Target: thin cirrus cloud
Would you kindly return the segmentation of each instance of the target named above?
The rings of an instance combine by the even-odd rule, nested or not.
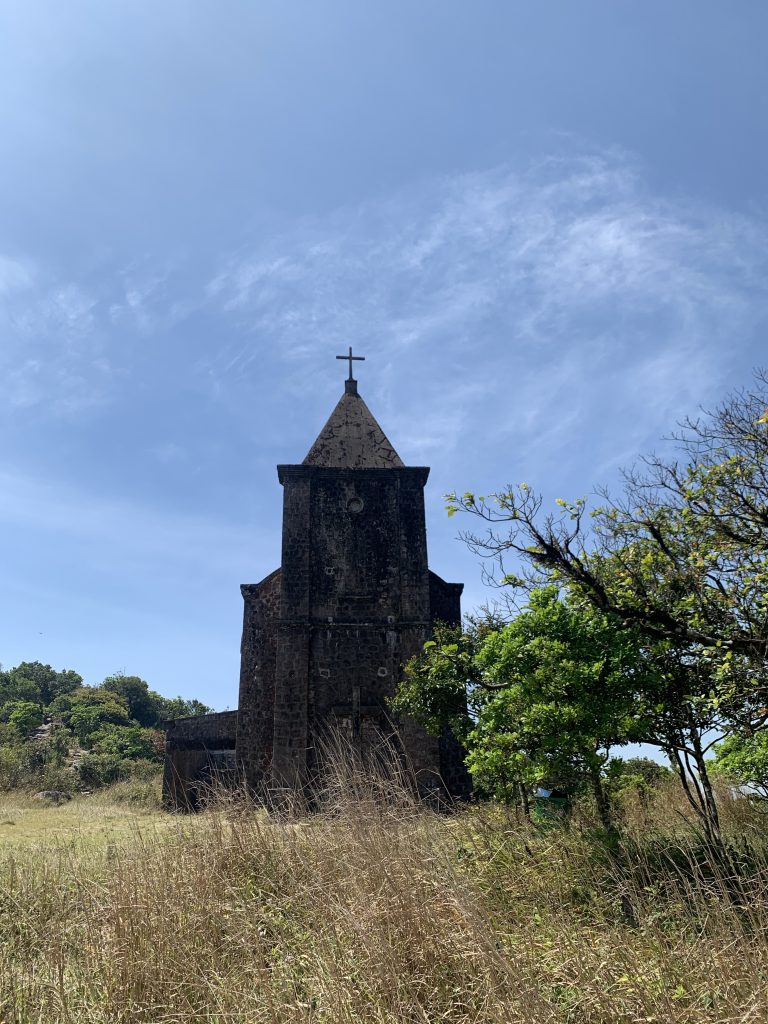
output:
[[[300,336],[304,344],[324,345],[343,328],[365,337],[368,344],[424,345],[437,336],[450,343],[490,322],[505,323],[505,336],[518,342],[560,344],[563,326],[586,331],[609,312],[619,313],[623,328],[633,314],[667,313],[678,332],[699,321],[720,328],[719,317],[750,316],[754,290],[766,294],[759,278],[767,260],[763,227],[739,216],[670,202],[648,194],[636,170],[627,159],[602,157],[573,162],[546,161],[521,175],[506,168],[434,181],[386,200],[336,213],[330,222],[302,223],[292,235],[232,259],[214,275],[207,292],[225,315],[245,314],[275,341]]]
[[[247,530],[231,522],[215,521],[187,511],[177,511],[172,518],[141,501],[85,495],[75,487],[63,489],[61,485],[13,472],[0,470],[0,523],[19,531],[29,531],[39,538],[52,537],[67,546],[81,546],[89,552],[89,558],[107,563],[115,558],[115,552],[147,567],[157,566],[159,559],[165,567],[174,566],[176,572],[198,567],[225,576],[242,568],[243,552],[253,545],[274,546],[274,538],[269,531],[260,531],[251,524]]]
[[[606,303],[620,303],[624,314],[648,309],[647,302],[674,312],[684,323],[695,303],[709,314],[723,308],[730,314],[744,308],[744,287],[760,287],[759,274],[765,263],[764,228],[736,215],[675,203],[647,194],[637,173],[627,160],[594,157],[577,162],[545,161],[521,175],[508,169],[442,179],[394,197],[336,213],[329,222],[304,223],[292,234],[254,252],[231,260],[212,278],[207,291],[226,314],[246,310],[274,329],[322,342],[339,320],[367,327],[367,334],[401,345],[427,341],[434,332],[480,322],[494,314],[514,311],[516,320],[509,325],[516,337],[558,341],[551,329],[585,307],[595,312]]]
[[[330,345],[362,344],[375,367],[365,388],[387,414],[403,415],[411,457],[459,444],[490,401],[498,401],[497,430],[529,433],[538,446],[556,428],[541,410],[568,397],[568,413],[559,417],[561,431],[593,409],[624,408],[638,433],[669,424],[669,414],[694,405],[727,378],[727,357],[738,349],[747,360],[768,299],[764,221],[653,194],[626,153],[609,152],[568,159],[544,159],[522,171],[508,167],[430,179],[389,196],[295,223],[278,236],[259,240],[223,257],[214,239],[210,254],[196,254],[195,263],[163,254],[132,261],[125,272],[92,274],[87,282],[44,282],[30,261],[0,261],[0,290],[9,341],[3,360],[11,405],[74,416],[114,397],[116,378],[126,390],[151,351],[153,376],[166,387],[169,379],[208,390],[212,396],[236,402],[254,386],[255,366],[272,381],[269,391],[308,396],[309,403],[337,368],[327,358]],[[506,413],[500,400],[514,381],[515,406]]]
[[[98,318],[98,300],[76,282],[58,282],[45,277],[33,260],[12,258],[0,254],[0,323],[2,327],[3,343],[0,347],[0,367],[5,383],[5,413],[15,416],[22,410],[44,407],[49,414],[71,415],[100,404],[107,400],[111,369],[106,342]]]
[[[625,442],[651,436],[734,381],[733,353],[742,353],[747,364],[760,361],[755,333],[766,313],[766,223],[721,210],[653,195],[628,156],[610,152],[574,160],[544,160],[522,173],[503,167],[486,172],[445,177],[315,222],[304,222],[282,237],[229,257],[208,282],[207,297],[221,317],[239,326],[228,344],[203,364],[220,389],[223,380],[247,377],[265,347],[292,361],[326,354],[330,339],[361,340],[382,369],[379,380],[390,379],[393,361],[406,360],[413,373],[399,374],[397,402],[381,383],[377,399],[407,421],[446,422],[445,409],[452,410],[447,434],[429,429],[409,435],[412,447],[424,451],[466,441],[490,401],[496,399],[495,431],[528,435],[539,450],[595,411],[627,423]],[[286,371],[290,387],[312,393],[317,383]],[[513,382],[515,400],[508,416],[501,400]],[[555,423],[546,406],[562,409]]]
[[[552,501],[615,482],[617,470],[657,443],[681,417],[747,381],[750,367],[764,360],[763,331],[768,303],[765,219],[653,193],[633,159],[614,151],[428,179],[391,194],[286,225],[280,234],[251,239],[237,249],[212,235],[205,252],[131,252],[110,250],[109,262],[81,259],[88,273],[59,274],[36,253],[0,254],[0,362],[5,400],[0,406],[0,531],[13,634],[39,615],[46,636],[59,629],[61,649],[71,650],[69,635],[83,636],[83,665],[93,656],[84,617],[107,587],[109,657],[129,643],[131,662],[141,672],[136,638],[149,635],[146,614],[182,635],[192,621],[215,632],[237,623],[240,580],[260,578],[279,561],[280,495],[273,465],[302,459],[338,397],[344,367],[333,358],[350,344],[369,360],[360,365],[361,391],[406,464],[433,466],[426,493],[432,564],[447,578],[465,580],[467,609],[486,600],[474,559],[455,540],[456,525],[442,514],[442,494],[453,489],[485,492],[526,479]],[[29,656],[28,638],[8,658]],[[74,579],[82,598],[69,599]]]

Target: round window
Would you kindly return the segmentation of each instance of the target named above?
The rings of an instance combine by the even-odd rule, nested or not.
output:
[[[351,513],[355,514],[359,513],[363,510],[364,504],[363,500],[359,497],[355,496],[348,500],[347,505],[347,510]]]

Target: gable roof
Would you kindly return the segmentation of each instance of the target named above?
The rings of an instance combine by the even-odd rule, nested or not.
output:
[[[348,381],[345,391],[304,460],[302,464],[332,468],[374,469],[387,468],[402,468],[404,464],[361,397],[357,393],[354,381]]]

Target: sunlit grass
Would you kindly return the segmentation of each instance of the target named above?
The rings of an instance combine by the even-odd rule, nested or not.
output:
[[[540,831],[499,806],[473,806],[453,815],[436,815],[391,783],[345,772],[312,815],[272,815],[233,800],[198,816],[173,815],[117,804],[109,794],[42,809],[21,798],[3,803],[37,839],[6,844],[0,851],[0,1018],[5,1024],[255,1022],[334,1022],[520,1024],[761,1024],[768,1019],[768,867],[761,811],[742,803],[723,810],[735,858],[729,866],[714,862],[670,795],[662,795],[657,807],[632,808],[626,820],[624,845],[609,852],[588,816]],[[79,822],[79,840],[71,842],[73,823]]]
[[[149,782],[116,784],[102,792],[91,795],[79,795],[58,804],[37,798],[30,792],[0,793],[0,855],[27,847],[75,846],[105,844],[131,836],[138,829],[167,828],[172,819],[160,809],[159,780]]]

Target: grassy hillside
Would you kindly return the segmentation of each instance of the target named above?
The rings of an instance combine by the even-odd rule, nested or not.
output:
[[[116,784],[92,796],[75,798],[57,805],[34,797],[30,792],[20,791],[0,793],[0,861],[10,855],[26,859],[33,853],[69,850],[78,851],[92,847],[105,846],[115,841],[135,838],[138,830],[145,832],[150,828],[167,828],[173,824],[173,818],[160,810],[160,778],[157,774],[153,779]]]
[[[401,794],[377,800],[374,787],[358,781],[342,799],[330,790],[324,811],[302,818],[280,818],[233,802],[190,819],[114,802],[120,791],[47,809],[5,801],[0,816],[17,822],[0,826],[0,1016],[5,1024],[36,1022],[338,1022],[586,1022],[764,1022],[768,1017],[768,854],[763,810],[741,801],[722,804],[732,861],[722,865],[710,857],[668,793],[649,808],[629,808],[622,844],[610,854],[588,818],[577,815],[569,826],[533,827],[498,807],[475,807],[453,816],[438,816]]]

